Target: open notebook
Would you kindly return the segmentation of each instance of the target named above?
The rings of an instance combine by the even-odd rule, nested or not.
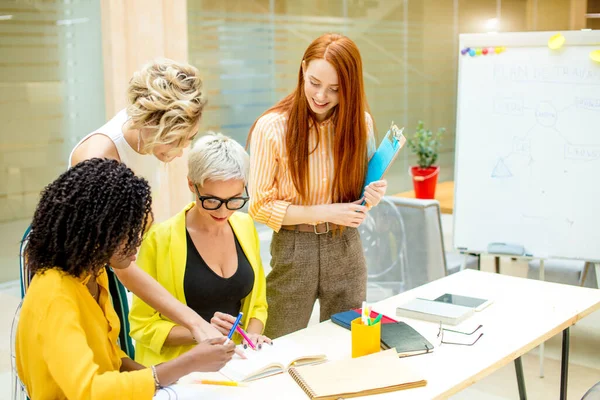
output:
[[[261,350],[256,351],[252,350],[245,350],[244,353],[247,357],[245,360],[236,355],[219,372],[231,380],[241,382],[255,380],[287,371],[289,367],[294,366],[306,365],[320,363],[326,361],[326,355],[310,350],[303,346],[298,346],[290,342],[279,341],[277,344],[271,345],[264,344]]]
[[[311,399],[325,400],[356,397],[389,392],[425,386],[427,382],[420,373],[412,368],[408,368],[403,360],[399,359],[395,349],[385,351],[358,358],[341,360],[313,366],[293,367],[288,370],[290,374]]]

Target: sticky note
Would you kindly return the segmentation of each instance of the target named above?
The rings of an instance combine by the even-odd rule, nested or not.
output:
[[[565,41],[565,37],[560,33],[559,33],[550,37],[548,41],[548,47],[553,50],[555,50],[559,49],[564,45]]]
[[[590,52],[589,56],[593,61],[598,62],[600,63],[600,50],[596,50],[591,52]]]

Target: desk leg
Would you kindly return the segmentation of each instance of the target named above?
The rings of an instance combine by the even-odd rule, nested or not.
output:
[[[562,346],[561,374],[560,399],[565,400],[567,399],[568,368],[569,360],[570,333],[570,326],[563,331]]]
[[[514,360],[515,366],[515,367],[517,378],[518,387],[519,393],[519,399],[521,400],[525,400],[527,399],[525,382],[524,378],[522,362],[521,356]]]
[[[495,262],[495,272],[499,274],[500,272],[500,257],[496,256],[495,258],[494,256]]]

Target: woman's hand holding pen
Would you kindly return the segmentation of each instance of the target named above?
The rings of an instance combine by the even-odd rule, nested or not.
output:
[[[272,344],[272,340],[269,338],[259,333],[246,332],[238,325],[238,332],[241,330],[244,334],[240,333],[243,337],[242,343],[245,349],[249,346],[254,349],[260,350],[264,342],[265,343]],[[236,319],[234,316],[224,313],[216,312],[211,320],[211,324],[223,334],[228,335]],[[262,328],[262,322],[259,327]]]
[[[194,363],[195,371],[206,372],[212,372],[220,370],[233,356],[235,351],[235,344],[232,342],[225,344],[226,339],[224,336],[220,338],[213,338],[201,342],[190,351],[192,359]]]
[[[385,194],[387,189],[387,180],[380,180],[371,183],[365,187],[365,191],[364,198],[369,209],[379,204],[379,203]]]
[[[245,350],[248,346],[253,348],[256,350],[260,350],[265,342],[266,343],[272,345],[272,340],[266,336],[259,333],[252,333],[248,332],[244,334],[248,337],[243,339],[242,343]],[[250,342],[246,339],[250,339],[251,343]]]
[[[233,325],[235,323],[236,317],[228,314],[219,312],[215,312],[213,316],[210,321],[210,324],[216,328],[223,335],[227,336]]]

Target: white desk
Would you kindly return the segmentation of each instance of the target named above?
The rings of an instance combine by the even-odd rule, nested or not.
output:
[[[471,270],[465,270],[388,299],[374,305],[375,310],[395,318],[396,305],[415,297],[433,298],[447,292],[494,299],[494,304],[467,320],[467,324],[482,323],[484,335],[474,346],[443,345],[430,354],[404,358],[398,361],[422,371],[429,384],[425,387],[372,396],[378,399],[442,399],[452,395],[471,385],[521,356],[558,333],[563,332],[563,358],[567,363],[563,366],[565,378],[561,386],[561,398],[566,398],[568,355],[568,328],[582,318],[600,308],[600,290],[563,285]],[[308,398],[287,373],[252,382],[248,387],[207,387],[197,386],[189,388],[204,399],[213,398],[206,390],[221,398],[255,399],[299,399],[304,400]],[[322,344],[330,360],[350,358],[350,331],[327,321],[276,340],[275,346],[282,345],[288,340],[313,346],[315,342]],[[437,335],[438,325],[417,320],[403,319],[431,340]]]

